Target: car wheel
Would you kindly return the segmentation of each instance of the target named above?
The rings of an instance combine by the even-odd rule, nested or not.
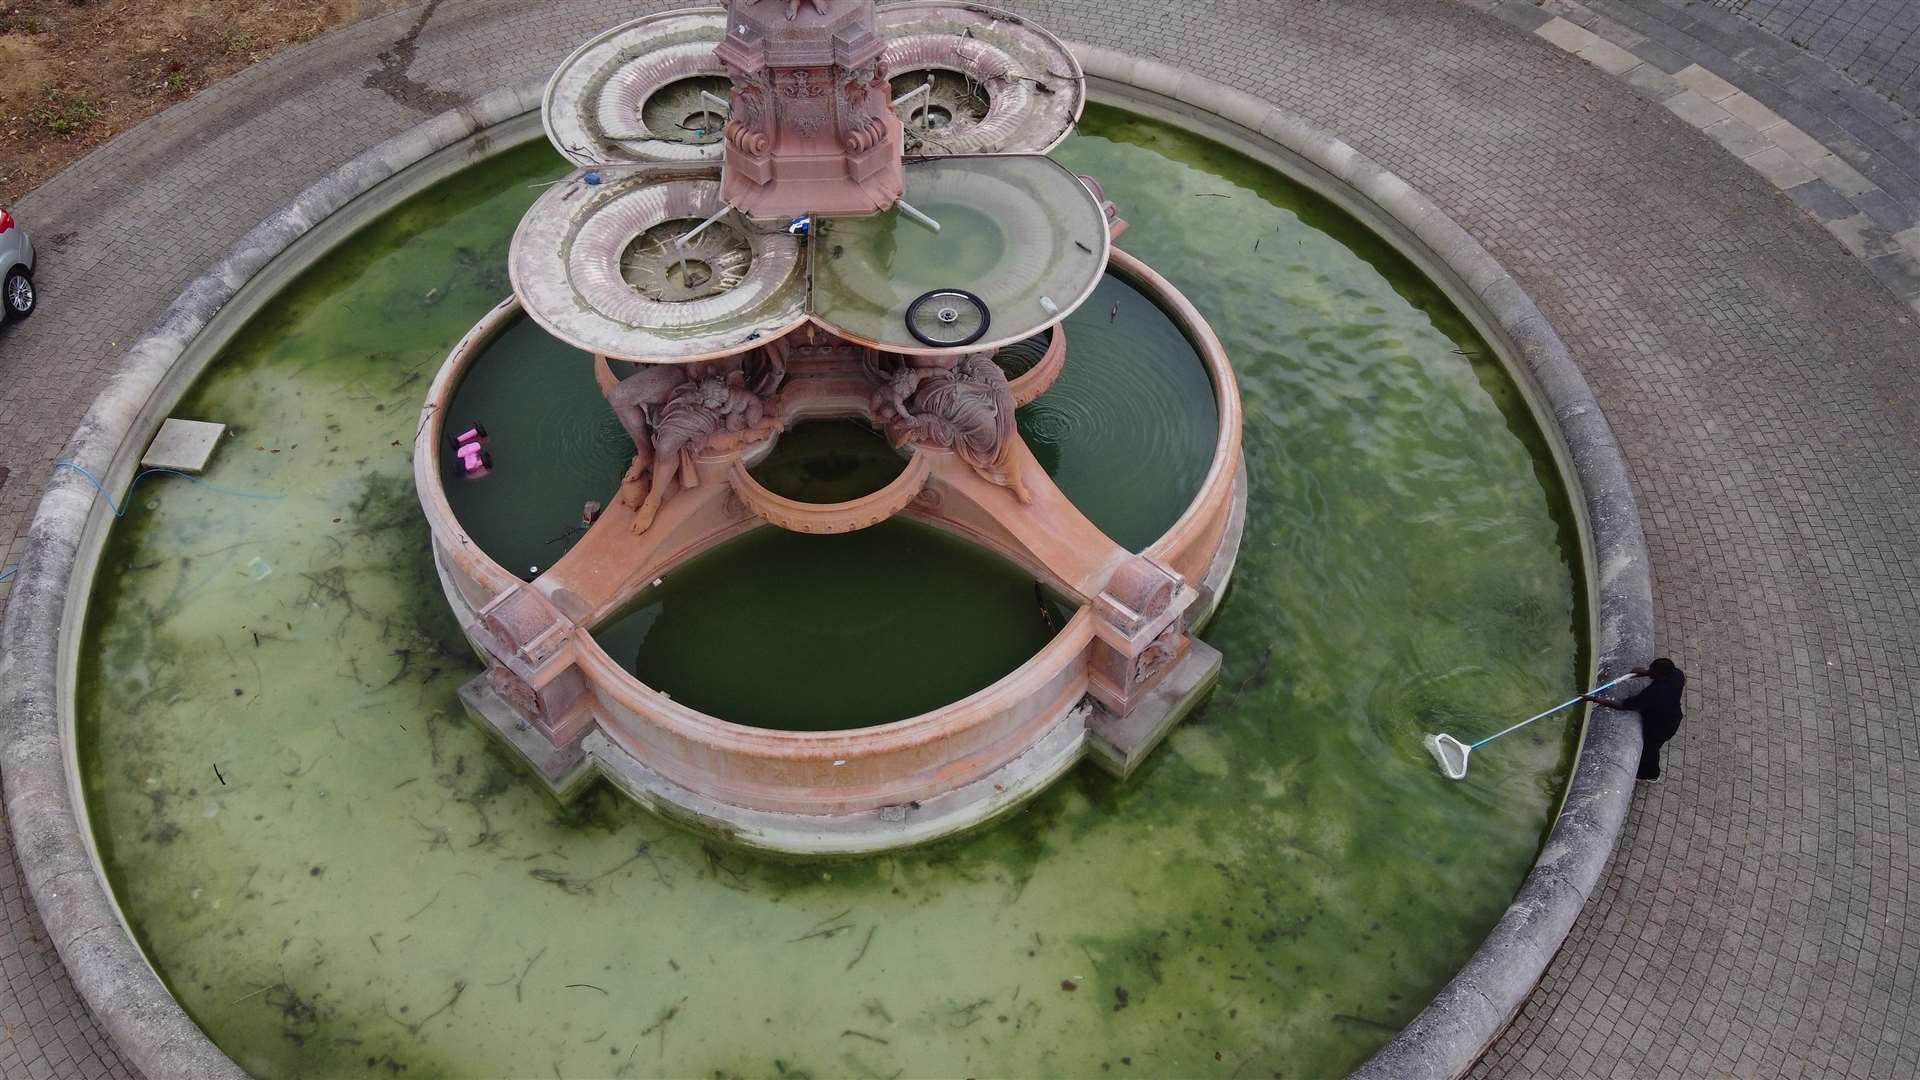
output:
[[[24,319],[32,314],[37,304],[37,294],[31,278],[22,270],[16,268],[6,275],[4,285],[0,285],[0,304],[4,305],[6,315],[13,319]]]

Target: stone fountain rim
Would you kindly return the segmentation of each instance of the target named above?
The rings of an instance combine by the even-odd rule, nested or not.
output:
[[[1589,590],[1595,668],[1612,673],[1644,658],[1653,641],[1652,572],[1625,459],[1572,355],[1524,290],[1477,241],[1403,180],[1293,113],[1214,81],[1115,51],[1072,44],[1090,79],[1124,99],[1201,122],[1354,214],[1419,264],[1481,328],[1533,405],[1576,500]],[[88,537],[98,506],[93,486],[71,470],[53,473],[37,510],[0,631],[0,761],[9,821],[29,891],[76,988],[134,1065],[152,1078],[240,1078],[246,1075],[191,1019],[147,962],[107,889],[79,811],[80,788],[65,751],[74,674],[60,663],[85,602],[69,592],[82,558],[98,559]],[[1630,800],[1641,732],[1630,719],[1606,713],[1589,721],[1559,816],[1512,905],[1463,969],[1410,1025],[1355,1073],[1363,1077],[1454,1077],[1465,1072],[1515,1015],[1570,929],[1612,851]],[[546,79],[482,96],[374,147],[317,182],[246,234],[205,274],[191,283],[125,356],[61,457],[106,476],[146,415],[150,401],[226,304],[294,244],[378,184],[489,129],[539,111]]]

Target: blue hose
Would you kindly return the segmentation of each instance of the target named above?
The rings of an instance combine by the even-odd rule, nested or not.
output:
[[[138,473],[129,485],[126,495],[129,505],[119,505],[106,491],[102,482],[84,467],[72,462],[62,461],[54,463],[54,470],[65,468],[78,473],[88,480],[102,499],[106,501],[116,519],[124,518],[130,507],[130,501],[133,490],[146,477],[158,475],[170,475],[183,477],[216,493],[237,497],[261,500],[282,500],[284,495],[245,492],[226,488],[209,483],[194,475],[172,468],[147,468]],[[20,567],[16,565],[0,572],[0,584],[4,584],[18,575]]]
[[[70,461],[61,461],[54,464],[56,470],[63,468],[79,473],[90,482],[102,499],[106,501],[116,519],[124,518],[130,508],[132,492],[141,481],[150,476],[161,475],[179,476],[217,493],[237,497],[261,500],[282,500],[284,495],[253,493],[224,488],[207,482],[198,477],[180,470],[168,468],[146,468],[137,473],[130,483],[125,496],[126,505],[117,504],[111,495],[107,493],[102,482],[84,467]]]

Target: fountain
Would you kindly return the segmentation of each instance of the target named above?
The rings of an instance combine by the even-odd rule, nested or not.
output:
[[[1124,781],[1215,684],[1223,658],[1195,635],[1224,594],[1240,543],[1246,496],[1235,376],[1212,329],[1167,281],[1113,245],[1127,225],[1099,185],[1047,157],[1081,117],[1086,81],[1068,49],[1032,22],[974,5],[828,0],[784,4],[736,0],[728,10],[641,18],[590,41],[560,66],[544,99],[547,136],[578,170],[547,188],[521,221],[508,258],[514,293],[461,341],[431,386],[415,441],[415,476],[445,594],[486,671],[461,690],[463,704],[563,800],[601,778],[662,814],[745,845],[795,854],[865,854],[924,842],[980,825],[1017,808],[1087,756]],[[964,679],[912,717],[825,705],[787,726],[710,713],[662,688],[683,681],[656,659],[625,663],[672,589],[672,607],[760,603],[754,596],[689,594],[677,578],[757,529],[838,537],[908,520],[991,552],[1036,579],[1034,651],[1000,679]],[[1067,321],[1101,289],[1126,290],[1172,315],[1176,345],[1162,362],[1204,371],[1217,414],[1208,470],[1178,521],[1136,548],[1111,538],[1072,502],[1036,456],[1015,415],[1052,388],[1068,365]],[[538,401],[497,396],[481,410],[461,389],[485,377],[496,339],[543,332],[561,348],[548,364],[589,371],[635,453],[612,501],[582,500],[575,539],[548,564],[531,548],[487,539],[567,486],[526,432]],[[768,613],[789,635],[743,638],[728,678],[780,697],[778,652],[807,648],[811,622],[840,616]],[[846,457],[835,469],[871,478],[842,490],[768,486],[782,460],[832,444]],[[925,624],[886,662],[910,668],[951,647],[962,626]],[[804,573],[808,557],[764,543],[758,550]],[[815,661],[855,668],[876,656],[856,649]],[[847,698],[857,699],[858,678],[835,672]]]
[[[1420,735],[1471,714],[1522,715],[1585,671],[1579,534],[1519,365],[1381,232],[1289,180],[1269,155],[1093,78],[1085,101],[1015,80],[971,86],[953,62],[890,72],[894,98],[936,81],[903,104],[903,194],[944,232],[885,215],[813,219],[808,257],[892,243],[897,266],[962,239],[966,200],[915,198],[920,134],[1043,115],[1019,147],[1054,146],[1055,176],[1093,176],[1134,222],[1089,296],[1046,330],[994,323],[968,353],[987,353],[1015,395],[1032,504],[957,461],[958,479],[1016,525],[1053,490],[1123,551],[1178,566],[1207,495],[1238,472],[1217,460],[1245,399],[1246,538],[1230,595],[1196,587],[1222,660],[1217,689],[1121,782],[1073,767],[990,829],[852,860],[788,857],[717,841],[713,824],[615,781],[557,803],[493,724],[472,724],[460,690],[493,692],[473,641],[485,599],[525,586],[580,628],[570,647],[612,688],[755,753],[782,740],[853,741],[995,697],[1034,664],[1087,650],[1073,635],[1089,607],[1009,535],[959,531],[918,497],[872,527],[836,533],[794,531],[733,507],[733,468],[675,487],[640,534],[627,499],[637,445],[607,395],[647,369],[555,334],[511,292],[515,229],[565,189],[596,197],[638,175],[718,184],[718,13],[661,18],[588,44],[553,108],[529,113],[536,89],[473,140],[379,185],[335,243],[296,248],[149,410],[229,425],[202,483],[143,483],[123,520],[101,506],[97,547],[61,599],[76,668],[64,770],[84,784],[84,826],[133,961],[159,975],[140,1032],[168,1008],[254,1076],[1338,1074],[1412,1020],[1498,922],[1539,852],[1580,744],[1567,729],[1528,732],[1456,788],[1420,748]],[[848,362],[830,411],[783,412],[812,345],[790,355],[782,388],[761,401],[781,429],[740,450],[756,505],[812,514],[885,494],[955,450],[895,447],[882,383]],[[619,603],[576,619],[551,575],[595,545],[648,544],[712,497],[721,529]],[[596,119],[568,129],[564,103],[631,93],[657,159],[621,164]],[[660,90],[622,80],[642,41],[683,35]],[[902,841],[941,804],[864,813],[874,833]],[[1072,72],[1002,36],[987,43],[1044,76]],[[694,241],[763,239],[749,217],[726,216]],[[450,605],[443,586],[477,566],[496,588]],[[442,402],[431,446],[416,445],[423,389]],[[1060,113],[1007,112],[1007,86]],[[994,20],[968,9],[938,15],[986,35]],[[985,265],[1001,244],[966,247],[952,267]],[[561,129],[582,160],[558,161],[544,134]],[[135,467],[150,429],[124,436]]]

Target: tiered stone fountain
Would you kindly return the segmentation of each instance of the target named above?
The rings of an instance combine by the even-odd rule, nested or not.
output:
[[[1123,779],[1212,686],[1222,658],[1193,634],[1220,602],[1238,549],[1246,495],[1234,374],[1206,321],[1163,278],[1113,246],[1126,224],[1092,179],[1075,175],[1045,156],[1073,129],[1085,100],[1084,73],[1058,40],[1022,18],[970,4],[735,0],[730,7],[644,18],[593,39],[564,63],[548,89],[543,117],[552,143],[580,169],[546,191],[522,222],[509,256],[514,293],[457,346],[432,387],[419,429],[415,474],[445,592],[487,669],[461,696],[564,799],[600,776],[666,815],[759,847],[798,853],[859,853],[916,844],[979,824],[1016,807],[1087,755]],[[685,562],[757,527],[823,535],[866,529],[901,515],[980,544],[1031,573],[1072,615],[1039,655],[993,686],[942,709],[882,726],[831,732],[773,731],[705,715],[640,682],[594,636]],[[1067,499],[1019,436],[1014,413],[1051,387],[1070,359],[1063,323],[1110,273],[1122,277],[1166,309],[1209,369],[1220,421],[1216,453],[1197,499],[1166,535],[1140,553],[1112,541]],[[455,389],[487,344],[523,315],[586,354],[637,455],[613,505],[585,507],[586,535],[550,568],[505,568],[478,547],[448,503],[446,483],[485,484],[481,454],[467,453],[474,479],[449,465],[466,423],[448,415]],[[907,463],[893,480],[850,502],[811,505],[769,491],[751,471],[798,424],[853,420],[885,435]],[[925,651],[943,649],[943,627],[926,625]],[[858,685],[861,657],[846,657],[849,688]],[[756,678],[754,656],[739,656],[739,678]],[[1022,358],[1011,380],[997,360]]]

